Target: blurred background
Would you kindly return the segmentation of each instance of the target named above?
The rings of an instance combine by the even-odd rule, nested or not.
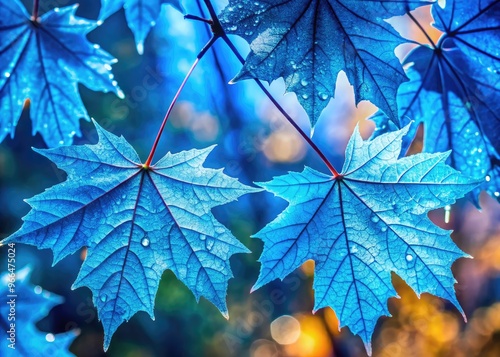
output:
[[[77,276],[85,251],[69,256],[52,268],[52,252],[17,244],[17,269],[29,263],[33,267],[32,282],[65,298],[65,302],[53,309],[36,327],[51,334],[73,330],[79,334],[69,350],[77,356],[118,356],[122,357],[175,356],[316,357],[366,356],[362,342],[346,328],[339,331],[339,323],[332,309],[323,309],[313,315],[313,262],[308,262],[282,282],[276,281],[250,294],[250,289],[256,280],[260,266],[257,260],[262,250],[262,242],[248,238],[273,219],[286,207],[286,203],[268,193],[243,196],[239,201],[214,209],[215,216],[233,232],[253,253],[233,256],[231,263],[235,278],[230,281],[228,293],[229,321],[225,320],[215,307],[202,298],[198,305],[191,292],[168,271],[164,275],[157,295],[154,322],[144,313],[139,313],[117,330],[107,354],[102,351],[103,335],[89,289],[81,288],[73,291],[69,288]],[[449,223],[445,223],[445,212],[441,210],[431,212],[430,217],[438,226],[454,230],[452,237],[458,246],[475,259],[459,259],[453,266],[457,293],[468,321],[448,302],[426,294],[419,297],[397,276],[393,275],[393,282],[400,297],[388,300],[392,317],[381,317],[373,338],[373,356],[500,356],[500,210],[497,202],[487,195],[481,195],[481,212],[465,199],[452,206]],[[203,59],[186,86],[170,119],[156,155],[157,160],[169,151],[175,152],[217,144],[206,165],[212,167],[224,167],[225,172],[246,184],[269,180],[288,171],[301,171],[304,165],[326,172],[322,162],[251,81],[228,85],[241,66],[223,43],[218,43]],[[138,55],[123,11],[116,13],[90,34],[88,38],[119,59],[112,72],[127,97],[122,101],[112,94],[95,93],[81,86],[82,97],[90,115],[106,129],[127,139],[145,160],[169,104],[189,67],[210,36],[205,23],[184,20],[182,14],[169,6],[164,6],[156,25],[146,40],[144,55]],[[0,144],[0,238],[6,237],[19,228],[29,207],[23,200],[65,180],[65,174],[30,149],[46,147],[39,135],[32,137],[28,108],[24,109],[14,140],[9,138]],[[375,126],[367,118],[377,110],[371,103],[363,102],[355,108],[352,88],[342,73],[338,77],[336,94],[317,124],[313,139],[335,166],[341,169],[345,147],[354,127],[358,122],[365,138],[369,137]],[[284,95],[284,81],[278,80],[269,87],[277,99],[306,132],[310,132],[308,119],[293,94]],[[425,43],[425,37],[404,17],[392,19],[391,23],[406,37]],[[80,1],[79,16],[96,19],[101,5],[98,0]],[[96,134],[92,124],[82,121],[82,137],[75,140],[75,144],[96,143]],[[428,6],[414,12],[435,39],[440,34],[430,27],[431,19]],[[75,3],[71,0],[42,1],[42,12]],[[185,5],[188,13],[200,15],[198,0]],[[6,248],[0,249],[0,272],[6,271]],[[243,53],[248,53],[248,47],[241,39],[233,38]],[[421,149],[421,138],[417,137],[410,151],[414,153]],[[396,51],[401,58],[412,47],[404,44]],[[27,10],[31,12],[32,1],[24,0]]]

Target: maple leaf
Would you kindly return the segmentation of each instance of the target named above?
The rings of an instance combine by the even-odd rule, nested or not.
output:
[[[10,305],[4,303],[0,305],[0,321],[2,341],[0,348],[0,354],[5,357],[24,356],[42,357],[51,356],[60,357],[74,355],[68,351],[70,345],[77,335],[72,331],[54,335],[39,331],[35,324],[47,315],[50,310],[55,306],[60,304],[64,301],[60,296],[44,291],[38,286],[34,286],[29,283],[31,272],[31,268],[28,266],[18,270],[15,274],[15,315],[9,315],[15,317],[15,320],[8,320],[10,309]],[[12,281],[10,278],[10,273],[5,273],[0,276],[0,294],[10,300],[9,295],[12,295],[8,288],[8,283]],[[10,325],[14,321],[15,327],[15,349],[8,348],[9,340],[8,342]]]
[[[499,52],[500,38],[496,32],[500,23],[500,1],[474,1],[464,2],[448,1],[446,10],[433,4],[433,14],[439,29],[446,31],[435,46],[422,45],[416,48],[406,57],[404,62],[407,66],[407,75],[411,81],[402,84],[398,92],[398,106],[400,110],[400,120],[397,126],[404,125],[410,120],[424,124],[424,152],[435,152],[453,150],[448,160],[451,166],[471,177],[485,181],[480,187],[476,188],[470,197],[477,206],[479,193],[484,190],[499,200],[500,195],[500,158],[499,154],[500,108],[500,76],[495,72],[500,70]],[[378,113],[373,117],[378,127],[378,134],[395,128],[383,114]]]
[[[272,222],[254,235],[264,241],[264,250],[259,260],[262,264],[260,275],[253,289],[258,288],[277,278],[283,279],[308,259],[315,260],[315,311],[328,305],[334,309],[342,326],[348,326],[354,334],[360,334],[369,354],[371,336],[378,318],[383,315],[390,315],[387,306],[387,299],[397,295],[391,283],[391,272],[398,274],[418,295],[427,292],[449,300],[461,311],[453,286],[455,282],[450,268],[455,259],[466,256],[450,239],[450,232],[435,226],[426,215],[428,211],[450,204],[478,185],[444,163],[449,153],[420,154],[398,159],[402,138],[409,128],[385,134],[371,141],[363,141],[357,127],[347,146],[345,163],[341,175],[335,178],[307,167],[300,173],[293,172],[258,185],[289,202],[289,206]]]
[[[421,1],[388,0],[384,1],[338,0],[296,0],[292,1],[276,0],[230,0],[228,6],[222,11],[221,21],[227,33],[239,35],[249,42],[251,51],[242,69],[235,80],[255,77],[270,82],[280,77],[284,78],[287,91],[296,93],[299,101],[306,111],[314,127],[322,111],[333,96],[337,75],[341,70],[345,71],[350,82],[354,87],[356,104],[363,100],[370,100],[390,117],[397,119],[396,98],[397,87],[407,79],[400,63],[394,53],[395,47],[405,42],[384,19],[403,14],[409,10],[429,3]]]
[[[98,20],[103,21],[108,17],[119,10],[123,7],[125,10],[125,14],[129,28],[131,29],[135,37],[136,47],[139,54],[143,54],[144,48],[144,42],[152,27],[156,26],[156,21],[160,13],[162,3],[163,4],[169,4],[183,13],[183,7],[180,0],[105,0],[101,0],[102,4]]]
[[[472,0],[470,1],[447,1],[445,8],[440,7],[437,3],[432,6],[432,14],[435,21],[434,27],[444,32],[438,44],[444,49],[442,59],[437,56],[440,63],[447,60],[447,52],[452,53],[455,48],[463,52],[471,63],[470,68],[475,70],[471,73],[463,73],[461,63],[454,62],[451,58],[447,66],[453,67],[455,76],[463,76],[464,80],[456,82],[458,86],[471,86],[462,90],[473,99],[465,98],[463,94],[460,98],[469,99],[470,104],[476,106],[479,113],[477,118],[485,134],[499,153],[500,149],[500,116],[499,112],[500,90],[500,1],[496,0]],[[470,90],[477,93],[469,94]],[[475,83],[472,78],[476,79]]]
[[[32,208],[20,230],[4,240],[3,244],[13,242],[34,245],[41,249],[50,248],[54,254],[54,264],[86,245],[88,252],[73,288],[87,286],[92,290],[94,303],[105,330],[104,349],[108,347],[112,336],[120,324],[139,311],[145,311],[153,318],[154,301],[162,273],[169,268],[193,293],[197,300],[202,296],[209,300],[227,317],[227,309],[225,299],[228,281],[232,276],[228,259],[234,254],[249,252],[211,213],[211,208],[236,200],[240,195],[261,190],[246,186],[217,170],[205,168],[201,165],[214,147],[166,155],[150,168],[144,168],[136,152],[123,137],[117,137],[95,124],[99,135],[98,144],[36,151],[50,159],[68,174],[67,180],[28,200]]]
[[[29,97],[33,127],[33,134],[39,132],[49,147],[72,143],[74,135],[80,136],[79,118],[90,119],[82,102],[78,90],[78,82],[93,90],[106,92],[111,91],[123,96],[111,73],[111,64],[117,62],[112,56],[87,40],[85,35],[97,26],[95,22],[75,16],[77,5],[49,11],[37,20],[32,20],[20,0],[0,1],[0,10],[2,14],[0,21],[0,105],[3,114],[0,120],[0,142],[9,133],[14,136],[16,126],[23,108],[24,101]]]

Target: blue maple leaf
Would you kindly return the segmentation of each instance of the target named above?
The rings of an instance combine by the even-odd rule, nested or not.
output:
[[[227,33],[239,35],[249,42],[251,51],[242,69],[235,79],[257,78],[270,82],[283,76],[288,91],[296,93],[298,99],[306,111],[314,127],[322,111],[333,96],[338,73],[343,70],[354,87],[356,104],[363,100],[370,100],[390,117],[397,120],[396,95],[398,86],[407,79],[399,61],[394,53],[394,49],[405,41],[384,19],[403,14],[409,10],[429,3],[425,1],[406,1],[396,0],[374,1],[348,0],[298,0],[294,1],[276,0],[230,0],[228,6],[222,11],[221,21]]]
[[[162,273],[169,268],[193,293],[197,300],[202,296],[209,300],[227,317],[227,309],[225,300],[228,281],[232,276],[228,259],[234,254],[249,252],[211,213],[211,208],[236,200],[240,195],[261,190],[246,186],[218,170],[203,168],[203,163],[213,147],[167,155],[147,169],[142,165],[136,152],[123,137],[117,137],[96,125],[100,140],[97,144],[36,151],[50,159],[68,174],[67,180],[28,200],[32,208],[20,230],[4,240],[3,244],[11,242],[23,243],[51,249],[54,254],[54,264],[83,247],[88,247],[87,255],[73,288],[87,286],[92,290],[94,303],[105,330],[104,349],[108,348],[112,335],[123,321],[128,320],[138,311],[145,311],[153,318],[154,301]]]
[[[125,9],[125,13],[128,25],[134,34],[137,50],[139,54],[143,54],[144,46],[144,42],[152,27],[156,26],[156,21],[160,13],[162,3],[163,4],[170,4],[183,13],[183,9],[180,0],[101,0],[102,5],[98,20],[103,21],[108,17],[119,10],[123,7]]]
[[[312,259],[316,262],[314,283],[315,297],[314,311],[329,305],[335,310],[341,325],[349,327],[352,332],[360,335],[369,353],[371,353],[371,337],[378,319],[381,315],[390,315],[387,306],[387,299],[397,295],[391,283],[391,272],[398,274],[418,295],[427,292],[449,300],[461,311],[453,286],[455,282],[450,268],[455,259],[466,256],[452,241],[449,232],[434,225],[427,216],[427,212],[452,203],[478,185],[445,164],[449,153],[419,154],[399,159],[402,139],[408,128],[385,134],[371,141],[363,141],[357,127],[347,146],[345,163],[341,174],[336,178],[306,167],[302,173],[293,172],[258,185],[289,202],[289,206],[272,222],[255,235],[264,241],[264,250],[259,260],[263,264],[254,290],[278,278],[283,279],[307,260]]]
[[[32,20],[19,0],[0,1],[0,78],[0,106],[2,110],[0,121],[0,142],[10,133],[14,137],[16,126],[23,108],[24,101],[29,98],[33,132],[41,134],[49,147],[72,143],[74,135],[80,136],[79,118],[90,120],[78,92],[78,82],[95,91],[114,92],[121,96],[123,95],[113,79],[110,65],[116,62],[114,58],[86,39],[86,35],[97,26],[95,22],[75,16],[77,5],[51,10],[36,20]]]
[[[0,355],[7,357],[10,356],[28,356],[39,357],[54,356],[58,357],[73,356],[68,350],[70,345],[76,336],[73,331],[54,335],[45,333],[37,329],[35,324],[40,320],[46,316],[53,307],[62,303],[63,299],[57,295],[42,290],[39,286],[35,286],[29,283],[31,272],[30,266],[18,270],[16,273],[15,286],[15,314],[11,315],[15,317],[15,320],[8,320],[10,309],[10,305],[3,302],[0,306],[0,317],[1,335]],[[9,273],[5,273],[0,276],[0,293],[9,302],[11,293],[8,288],[8,283],[12,281]],[[7,347],[11,343],[8,339],[10,336],[9,331],[11,322],[15,324],[15,340],[14,349]]]
[[[478,194],[483,190],[500,200],[500,157],[499,153],[500,111],[500,58],[498,51],[500,44],[500,37],[497,30],[500,25],[500,1],[449,1],[445,9],[433,4],[433,15],[437,22],[437,27],[445,32],[437,44],[432,46],[422,45],[413,50],[404,61],[407,66],[407,74],[411,81],[402,84],[398,92],[398,106],[400,110],[400,121],[394,126],[387,117],[380,113],[373,117],[377,124],[378,134],[405,124],[410,120],[424,124],[424,152],[435,152],[452,150],[449,160],[450,165],[471,177],[485,181],[471,195],[473,202],[478,205]]]

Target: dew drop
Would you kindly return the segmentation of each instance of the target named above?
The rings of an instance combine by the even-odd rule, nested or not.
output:
[[[121,199],[125,200],[127,196],[125,195],[127,194],[123,194],[121,197]]]
[[[388,228],[387,229],[387,225],[386,227],[385,225],[381,227],[381,231],[384,232],[386,232]]]
[[[143,238],[141,241],[141,245],[144,247],[148,247],[150,244],[150,242],[148,238]]]
[[[59,145],[63,145],[64,143],[63,139],[62,141],[61,139],[59,142]]]
[[[202,234],[201,236],[200,234],[200,240],[204,241],[205,239],[206,241],[206,235]]]
[[[37,295],[41,294],[43,290],[42,289],[40,286],[35,286],[34,291],[36,295],[37,293]]]
[[[352,245],[352,247],[350,249],[350,253],[353,254],[357,253],[358,251],[358,249],[356,245]]]
[[[377,223],[381,220],[380,219],[377,215],[373,215],[371,218],[371,220],[373,223]]]
[[[304,99],[308,99],[309,98],[308,94],[302,94],[302,98]]]
[[[488,174],[485,178],[486,182],[490,182],[491,180],[491,178]]]
[[[12,75],[8,72],[5,72],[4,75],[7,79],[8,78]]]
[[[106,294],[102,294],[100,297],[100,299],[102,302],[106,302],[108,297],[107,296]]]
[[[55,337],[52,333],[48,333],[45,338],[47,342],[53,342],[55,341]]]
[[[414,258],[413,257],[411,254],[407,254],[406,256],[406,260],[409,262],[413,261]]]
[[[328,94],[326,93],[320,93],[319,96],[321,100],[327,100],[328,98]]]
[[[495,193],[494,191],[494,196],[497,197],[499,197],[500,196],[500,192],[496,191]]]
[[[212,239],[210,239],[206,241],[206,247],[209,251],[210,250],[213,248],[215,241]]]
[[[446,205],[444,208],[444,213],[445,213],[444,217],[444,221],[445,223],[449,223],[450,221],[451,206],[450,205]]]
[[[305,87],[306,86],[308,85],[308,81],[304,79],[302,79],[300,83],[301,83],[301,85]]]
[[[97,44],[95,44],[93,45],[94,49],[98,49],[101,47]]]

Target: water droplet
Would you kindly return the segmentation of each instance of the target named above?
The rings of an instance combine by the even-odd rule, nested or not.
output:
[[[308,81],[304,79],[302,79],[300,83],[301,83],[301,85],[305,87],[306,86],[308,85]]]
[[[97,44],[95,44],[93,45],[94,49],[98,49],[101,47]]]
[[[37,293],[37,295],[41,294],[43,290],[42,289],[40,286],[35,286],[34,291],[36,295]]]
[[[45,338],[47,342],[53,342],[55,341],[55,337],[52,333],[48,333]]]
[[[386,227],[385,225],[381,227],[381,231],[384,232],[386,232],[388,228],[387,229],[387,225]]]
[[[206,247],[209,251],[210,250],[213,248],[215,241],[212,239],[210,239],[206,241]]]
[[[127,196],[125,195],[127,194],[124,194],[120,197],[124,200],[125,200]]]
[[[12,75],[8,72],[5,72],[4,75],[7,79],[8,78]]]
[[[491,180],[491,178],[488,174],[485,178],[486,182],[490,182]]]
[[[68,135],[69,138],[71,138],[75,136],[76,135],[76,131],[71,131]]]
[[[409,262],[411,262],[414,258],[411,254],[407,254],[406,256],[406,260]]]
[[[102,302],[106,302],[108,298],[106,294],[102,294],[100,297],[100,299]]]
[[[202,241],[206,240],[206,235],[202,234],[201,236],[200,234],[200,238]]]
[[[357,253],[358,251],[358,250],[357,246],[353,244],[350,249],[350,253],[353,254]]]
[[[328,98],[328,94],[326,93],[320,93],[319,96],[321,100],[327,100]]]
[[[55,9],[54,7],[54,12],[59,12],[60,10],[57,6]]]
[[[157,24],[156,23],[155,21],[151,21],[150,23],[151,27],[153,27]]]
[[[495,193],[494,191],[494,196],[497,197],[499,197],[500,195],[500,194],[497,190]]]
[[[445,215],[444,217],[444,221],[445,223],[449,223],[450,221],[450,217],[451,207],[450,205],[446,205],[444,208]]]
[[[148,238],[143,238],[141,241],[141,245],[144,247],[148,247],[150,244],[150,242]]]
[[[377,215],[373,215],[371,218],[371,220],[373,223],[377,223],[381,220],[380,219]]]
[[[61,139],[59,142],[59,145],[63,145],[64,143],[63,139],[62,141]]]
[[[46,123],[44,123],[43,126],[44,129],[47,129],[48,128],[48,124]]]
[[[302,98],[304,99],[308,99],[309,98],[308,94],[302,94]]]

